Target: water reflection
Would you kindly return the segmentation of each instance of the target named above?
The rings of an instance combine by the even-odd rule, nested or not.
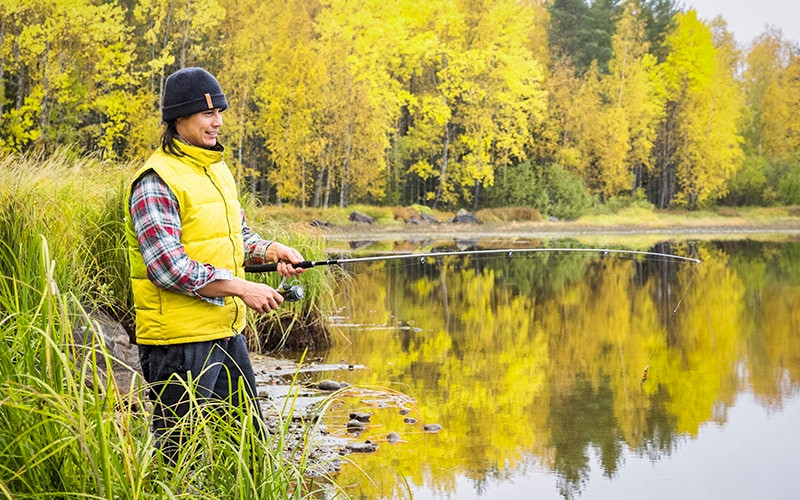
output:
[[[669,461],[685,441],[697,440],[702,428],[712,423],[724,426],[738,395],[746,392],[771,412],[780,413],[785,403],[797,399],[800,379],[800,245],[793,243],[713,242],[672,246],[660,244],[651,250],[702,258],[700,265],[659,258],[577,253],[545,253],[514,257],[452,257],[416,262],[371,262],[352,266],[339,298],[348,324],[392,326],[390,330],[342,327],[342,342],[324,356],[333,363],[345,358],[370,368],[349,373],[347,381],[357,385],[390,387],[415,398],[414,423],[408,424],[395,408],[369,407],[374,417],[364,436],[378,441],[392,431],[402,436],[399,444],[383,442],[376,454],[350,457],[374,480],[370,485],[355,467],[345,467],[336,480],[355,496],[393,498],[471,497],[503,490],[508,498],[548,497],[553,491],[530,492],[522,479],[541,473],[554,479],[555,496],[578,498],[598,473],[613,480],[637,456],[654,463]],[[438,422],[444,429],[435,435],[422,432],[421,423]],[[364,410],[370,402],[350,400],[341,411]],[[773,462],[765,455],[765,467],[790,472],[791,465]],[[764,453],[757,448],[739,451],[744,455]],[[608,498],[625,496],[612,490]],[[730,480],[748,482],[747,476]]]

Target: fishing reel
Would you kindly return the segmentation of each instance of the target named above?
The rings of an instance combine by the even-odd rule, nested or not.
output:
[[[290,283],[287,283],[286,277],[284,277],[276,290],[283,296],[285,301],[292,302],[301,300],[304,296],[304,289],[298,280],[294,280]]]

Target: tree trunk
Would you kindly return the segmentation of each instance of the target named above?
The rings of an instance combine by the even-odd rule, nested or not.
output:
[[[349,172],[351,159],[352,143],[352,135],[351,130],[352,120],[348,120],[346,131],[345,158],[342,175],[340,199],[339,204],[340,208],[344,208],[348,204],[349,184]]]
[[[319,208],[321,196],[322,196],[322,181],[324,172],[321,168],[317,173],[315,180],[314,195],[313,194],[312,206],[315,208]]]
[[[441,200],[443,188],[446,181],[447,168],[448,164],[448,156],[450,140],[450,128],[449,123],[445,125],[445,139],[443,148],[440,172],[439,180],[433,205],[433,209],[437,208],[438,204]]]
[[[180,55],[180,68],[185,68],[187,50],[189,43],[189,34],[191,23],[191,0],[188,0],[186,4],[186,19],[184,25],[184,29],[181,46]]]
[[[47,117],[47,102],[49,89],[48,70],[48,60],[50,48],[50,41],[48,40],[45,45],[45,49],[42,58],[42,86],[43,90],[42,95],[40,122],[40,129],[44,135],[47,122],[46,115]]]
[[[330,196],[331,190],[331,172],[329,168],[325,168],[325,174],[327,175],[326,182],[324,202],[323,208],[326,209],[329,207]]]

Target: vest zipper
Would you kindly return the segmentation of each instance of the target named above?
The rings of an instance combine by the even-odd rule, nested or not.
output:
[[[228,213],[228,209],[229,209],[226,197],[209,172],[208,167],[203,166],[204,173],[220,195],[222,199],[225,210],[225,218],[228,229],[228,237],[231,244],[234,265],[236,265],[236,245],[232,235],[232,230]],[[234,298],[232,301],[235,307],[235,314],[233,322],[231,325],[231,329],[234,334],[241,333],[236,331],[235,328],[236,322],[240,313],[238,303]],[[236,270],[233,268],[234,278],[236,275]]]

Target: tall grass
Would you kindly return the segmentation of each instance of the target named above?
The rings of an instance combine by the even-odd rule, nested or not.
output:
[[[277,312],[266,316],[250,316],[248,336],[252,350],[273,350],[283,348],[290,334],[297,339],[310,339],[317,347],[329,345],[330,341],[328,330],[322,323],[323,319],[321,311],[329,311],[332,307],[335,291],[332,270],[321,267],[307,270],[299,277],[287,280],[289,284],[295,283],[302,286],[305,294],[302,300],[294,303],[286,301]],[[257,211],[250,210],[257,215],[249,221],[264,238],[280,241],[296,248],[306,260],[321,260],[327,258],[321,245],[321,238],[310,228],[287,224],[271,219],[268,211],[262,209]],[[277,288],[283,279],[276,273],[248,273],[248,280],[262,282]],[[301,341],[302,346],[310,347],[306,341]]]
[[[0,160],[0,378],[0,498],[310,498],[329,488],[324,481],[309,480],[316,465],[309,460],[308,429],[296,443],[287,437],[288,423],[276,434],[266,435],[253,427],[254,408],[247,406],[231,407],[220,401],[221,411],[209,411],[208,405],[197,401],[183,425],[191,425],[187,440],[175,464],[161,460],[151,437],[144,383],[136,374],[129,389],[123,390],[109,374],[122,363],[107,352],[99,325],[92,320],[91,311],[100,307],[126,315],[131,308],[122,229],[122,193],[130,167],[103,163],[93,158],[73,158],[66,149],[48,157],[7,157]],[[75,343],[78,324],[85,325],[82,344]]]
[[[121,392],[113,377],[106,377],[97,367],[116,364],[101,342],[74,345],[71,325],[77,315],[89,319],[73,296],[59,293],[45,239],[41,237],[38,263],[42,272],[38,288],[21,282],[17,275],[3,276],[0,301],[4,314],[0,327],[3,348],[0,352],[0,493],[7,498],[35,498],[43,496],[101,498],[160,498],[178,496],[212,498],[304,498],[314,496],[325,484],[316,485],[308,473],[313,466],[308,460],[307,443],[301,441],[286,459],[285,435],[264,435],[253,425],[256,410],[246,404],[234,407],[218,401],[221,411],[210,411],[208,405],[195,400],[189,417],[180,423],[191,429],[175,464],[166,463],[154,450],[141,383],[134,383],[126,394]],[[14,286],[25,287],[34,307],[21,307]],[[7,269],[17,259],[5,249],[0,256]],[[89,336],[103,336],[98,327],[89,322]]]

